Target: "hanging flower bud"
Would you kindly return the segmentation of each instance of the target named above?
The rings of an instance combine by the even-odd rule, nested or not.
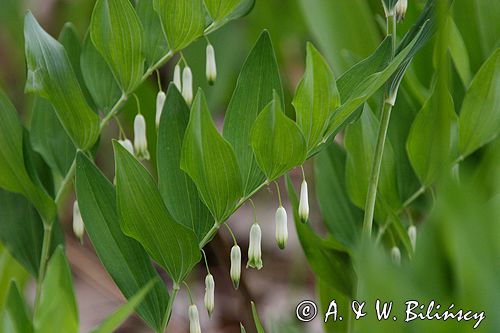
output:
[[[80,211],[78,203],[78,201],[75,201],[73,207],[73,231],[77,238],[79,238],[80,242],[83,242],[83,237],[85,229],[83,220]]]
[[[193,305],[190,305],[188,310],[188,314],[190,325],[190,333],[201,333],[201,329],[200,324],[198,311],[196,305],[192,304]]]
[[[302,182],[301,186],[300,199],[298,212],[301,220],[304,223],[308,221],[309,213],[308,189],[308,186],[306,181],[305,178]]]
[[[241,274],[241,250],[239,246],[238,245],[234,245],[231,250],[230,258],[231,263],[230,268],[230,276],[233,283],[234,288],[238,290]]]
[[[213,85],[216,80],[217,74],[216,66],[215,53],[213,46],[210,44],[208,44],[206,50],[206,74],[207,80],[210,85]]]
[[[396,246],[394,246],[391,250],[391,258],[394,264],[399,265],[397,266],[401,265],[401,253],[400,249]]]
[[[156,123],[156,127],[159,128],[160,121],[162,113],[166,98],[166,94],[162,91],[159,91],[157,95],[156,104],[156,119],[155,117]]]
[[[182,88],[182,95],[188,105],[191,105],[193,99],[192,74],[191,70],[189,67],[185,67],[183,71],[183,75],[182,79],[183,83]]]
[[[416,247],[417,235],[417,230],[415,226],[413,225],[412,225],[407,229],[408,234],[412,247],[412,248],[415,252]]]
[[[144,160],[142,159],[149,160],[150,156],[148,150],[147,144],[146,129],[146,124],[144,116],[141,114],[137,114],[134,121],[134,146],[136,155],[139,159]]]
[[[408,4],[407,0],[398,0],[398,1],[395,6],[395,9],[397,22],[400,22],[404,20],[406,13],[408,5]]]
[[[174,69],[173,82],[176,87],[180,93],[182,91],[181,74],[181,69],[179,65],[176,65]]]
[[[118,140],[118,144],[119,142],[129,153],[133,155],[134,153],[134,148],[132,143],[129,139],[126,139],[122,140]]]
[[[247,268],[251,267],[255,268],[259,270],[263,267],[261,256],[262,256],[261,251],[261,239],[262,235],[260,226],[256,223],[254,223],[251,228],[250,233],[249,245],[248,252],[248,257]]]
[[[204,303],[208,313],[208,314],[210,318],[214,309],[214,303],[215,295],[214,297],[215,288],[215,284],[213,276],[210,274],[208,274],[205,279],[205,290]]]
[[[286,245],[288,238],[287,219],[287,215],[286,210],[281,205],[276,212],[275,216],[276,228],[276,240],[278,245],[280,249],[284,249]]]

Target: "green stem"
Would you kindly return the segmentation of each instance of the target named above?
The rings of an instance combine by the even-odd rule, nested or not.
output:
[[[388,129],[392,109],[392,105],[388,103],[384,103],[384,107],[382,113],[382,118],[380,124],[372,167],[366,201],[365,208],[365,212],[363,226],[363,233],[367,238],[371,237],[377,192],[378,184],[380,176],[380,172]]]
[[[250,200],[253,195],[254,195],[265,186],[269,184],[268,183],[267,181],[257,187],[256,189],[246,196],[242,198],[228,216],[230,216],[234,214],[246,201]],[[219,223],[215,223],[210,230],[205,236],[202,240],[199,245],[200,249],[207,245],[217,232],[219,229],[220,225]],[[225,221],[220,222],[224,224]]]
[[[174,52],[172,51],[170,51],[166,54],[152,66],[149,68],[148,69],[143,76],[139,85],[143,83],[146,79],[148,79],[150,75],[160,67],[164,65],[174,54]]]
[[[100,124],[100,131],[104,130],[103,129],[112,118],[118,113],[121,108],[126,102],[128,98],[127,95],[123,94],[117,102],[110,111],[103,119]]]
[[[210,274],[210,271],[207,258],[205,251],[202,248],[201,251],[203,255],[205,263],[206,269],[207,269],[207,273]]]
[[[105,116],[101,122],[100,127],[101,131],[107,124],[120,110],[128,99],[128,95],[124,93],[113,107],[109,113]],[[159,67],[163,66],[174,54],[172,51],[170,51],[166,54],[157,62],[146,71],[142,77],[141,80],[137,86],[139,86],[152,75],[152,73],[156,71]]]
[[[189,298],[190,300],[190,304],[192,305],[194,304],[193,297],[189,286],[184,280],[183,283],[185,286],[188,293]]]
[[[372,234],[373,221],[377,194],[378,185],[380,176],[381,167],[385,145],[393,104],[388,101],[388,89],[389,85],[387,85],[385,94],[386,100],[383,102],[381,119],[379,127],[376,145],[367,194],[365,206],[365,212],[363,224],[363,234],[365,239],[370,239]],[[396,24],[397,24],[395,15],[387,17],[387,35],[392,35],[392,40],[391,61],[394,59],[396,50]]]
[[[426,186],[423,186],[419,189],[403,203],[403,206],[399,209],[397,213],[398,215],[401,213],[411,204],[419,197],[424,193],[426,192],[427,188]]]
[[[282,201],[280,191],[279,185],[277,181],[275,181],[275,183],[278,195],[279,203],[280,207],[282,207]]]
[[[35,312],[38,307],[40,300],[41,292],[42,288],[41,287],[45,276],[48,260],[49,260],[52,234],[52,224],[44,223],[44,234],[42,246],[42,250],[40,260],[40,265],[38,277],[36,294],[35,301]]]
[[[206,244],[210,241],[217,232],[219,229],[220,225],[216,223],[215,223],[209,231],[202,240],[199,245],[200,249],[204,248]]]
[[[420,188],[404,202],[400,209],[394,214],[399,215],[402,213],[417,199],[426,192],[427,188],[426,186],[423,186]],[[376,243],[379,243],[381,238],[391,223],[389,219],[381,228],[380,228],[376,238]]]
[[[397,45],[397,30],[397,25],[396,16],[394,15],[387,18],[387,34],[393,35],[392,36],[392,40],[391,61],[394,59]]]
[[[63,198],[64,198],[64,195],[68,189],[68,188],[72,182],[76,169],[76,159],[74,159],[71,166],[61,184],[55,198],[55,203],[57,207],[59,207]]]
[[[237,245],[237,241],[235,236],[234,234],[227,223],[228,222],[224,223],[224,224],[229,232],[231,236],[235,246]]]
[[[162,330],[158,331],[158,333],[161,333],[165,331],[167,327],[172,311],[173,305],[178,292],[180,288],[179,285],[178,285],[174,283],[174,284],[169,300],[163,321]]]

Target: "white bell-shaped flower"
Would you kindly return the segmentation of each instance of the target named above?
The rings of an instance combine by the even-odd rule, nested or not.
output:
[[[150,156],[148,149],[147,143],[146,130],[146,124],[144,116],[141,114],[137,114],[134,121],[134,145],[135,153],[138,158],[142,160],[149,160]]]
[[[118,140],[118,143],[124,147],[129,153],[133,155],[134,153],[134,148],[132,142],[128,139],[124,139],[122,140]]]
[[[189,306],[188,313],[189,320],[190,326],[190,333],[201,333],[201,329],[200,324],[198,311],[196,305],[193,304]]]
[[[215,53],[214,47],[210,44],[208,44],[206,50],[206,74],[207,80],[210,85],[212,85],[215,83],[217,76]]]
[[[230,276],[233,283],[234,289],[238,289],[240,281],[241,273],[241,250],[239,246],[238,245],[234,245],[231,250],[230,259]]]
[[[181,70],[180,65],[176,65],[174,69],[173,82],[174,84],[177,88],[180,93],[182,91],[181,74]]]
[[[191,104],[193,100],[193,90],[192,73],[191,69],[187,66],[186,66],[183,71],[182,82],[183,82],[182,87],[182,95],[188,105],[192,105]]]
[[[73,207],[73,229],[74,233],[78,239],[82,242],[83,242],[83,237],[85,229],[83,220],[80,211],[78,203],[78,201],[75,201]]]
[[[395,8],[396,18],[398,22],[403,21],[405,17],[408,5],[408,1],[406,0],[400,0],[396,3]]]
[[[412,248],[415,252],[416,247],[417,235],[417,230],[415,226],[413,225],[412,225],[407,229],[408,234],[412,247]]]
[[[212,314],[214,309],[215,293],[215,282],[213,276],[210,274],[208,274],[205,279],[205,290],[204,303],[208,313],[208,314],[210,318]]]
[[[288,239],[287,216],[287,215],[286,211],[283,206],[280,206],[277,210],[275,215],[276,231],[276,240],[278,245],[280,249],[284,249],[286,246]]]
[[[255,268],[259,270],[263,267],[262,259],[261,244],[262,233],[259,224],[255,223],[251,227],[249,240],[248,257],[247,268],[251,267]]]
[[[299,206],[298,210],[299,216],[302,222],[307,222],[309,217],[309,209],[308,190],[308,186],[306,181],[305,178],[302,182],[301,186],[300,197]]]
[[[391,258],[394,264],[399,265],[397,266],[401,265],[401,252],[399,248],[400,247],[394,246],[391,250]]]
[[[159,128],[160,121],[162,113],[166,98],[166,94],[162,91],[159,91],[157,95],[156,102],[156,116],[155,118],[156,128]]]

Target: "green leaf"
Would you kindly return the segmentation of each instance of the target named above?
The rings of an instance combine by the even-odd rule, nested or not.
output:
[[[240,332],[242,333],[246,333],[246,331],[243,325],[240,323]]]
[[[32,14],[28,12],[25,17],[24,33],[26,42],[25,49],[28,72],[25,92],[34,92],[47,99],[52,103],[63,126],[77,147],[85,150],[91,148],[99,136],[99,118],[88,105],[65,50],[63,46],[42,29]]]
[[[223,223],[231,214],[242,194],[241,177],[234,151],[230,144],[220,135],[216,128],[207,106],[204,94],[200,88],[195,98],[191,111],[189,122],[185,133],[181,156],[181,167],[193,180],[197,187],[203,201],[218,224]]]
[[[303,134],[295,123],[285,115],[281,108],[281,103],[279,95],[275,94],[272,102],[268,104],[256,119],[251,134],[251,142],[255,155],[258,164],[265,174],[268,182],[277,178],[290,169],[301,164],[305,161],[307,151],[306,144]]]
[[[114,140],[113,145],[115,153],[118,213],[122,229],[125,234],[139,241],[153,259],[166,270],[170,277],[178,284],[183,281],[201,257],[196,237],[193,231],[175,221],[168,212],[152,177],[140,162],[122,146]]]
[[[419,112],[416,117],[411,127],[407,141],[407,148],[409,159],[416,173],[423,185],[430,185],[444,166],[451,162],[451,156],[452,130],[456,127],[458,119],[454,109],[453,99],[447,90],[442,97],[436,88],[434,93]]]
[[[28,280],[29,276],[28,272],[12,257],[8,250],[4,248],[0,242],[0,313],[7,301],[8,295],[9,287],[12,281],[15,281],[19,286],[24,287]]]
[[[353,115],[357,109],[365,103],[379,88],[383,86],[400,67],[403,62],[408,60],[407,57],[413,49],[420,37],[422,32],[426,25],[424,24],[420,31],[415,37],[394,59],[387,67],[380,71],[365,77],[360,81],[355,84],[356,88],[350,95],[346,101],[342,101],[343,104],[336,110],[331,118],[327,132],[327,136],[338,133],[342,129],[349,123],[353,121]]]
[[[28,313],[27,306],[14,280],[10,284],[8,295],[4,310],[0,315],[0,333],[33,333],[33,327],[30,316]]]
[[[216,22],[220,21],[234,11],[239,4],[241,0],[204,0],[205,4],[210,16],[212,20]]]
[[[379,125],[379,121],[366,104],[364,110],[359,120],[347,127],[345,135],[345,147],[347,152],[346,173],[346,180],[347,190],[351,199],[355,205],[363,209],[366,202],[366,198],[377,137]],[[389,208],[395,209],[400,207],[401,203],[398,193],[395,169],[394,156],[390,142],[387,140],[384,151],[378,190],[377,202],[375,216],[378,221],[385,218]]]
[[[121,95],[120,87],[118,85],[109,66],[93,44],[89,34],[88,33],[84,41],[80,62],[83,70],[82,75],[92,97],[99,110],[104,113],[108,113],[119,99]]]
[[[200,198],[197,188],[191,178],[180,168],[182,144],[185,133],[189,120],[189,109],[180,93],[174,85],[170,84],[167,92],[167,96],[160,123],[158,135],[157,155],[158,161],[158,180],[160,193],[168,210],[175,220],[188,227],[194,231],[200,242],[214,224],[215,223],[209,211]]]
[[[254,302],[252,300],[251,304],[252,308],[252,314],[254,321],[256,327],[257,333],[265,333],[264,329],[261,323],[257,310]]]
[[[500,49],[497,49],[483,65],[473,79],[464,99],[459,118],[460,137],[459,142],[459,149],[461,156],[465,157],[473,152],[496,137],[500,130],[500,96],[499,92],[500,90]]]
[[[48,263],[46,275],[41,285],[41,292],[39,304],[34,315],[34,327],[36,333],[51,333],[55,332],[78,333],[78,311],[74,293],[71,273],[69,265],[65,257],[62,246],[59,246]]]
[[[23,152],[23,128],[19,121],[16,110],[2,90],[0,88],[0,119],[3,119],[0,123],[0,186],[9,191],[19,193],[23,195],[27,198],[36,206],[39,213],[43,216],[46,223],[51,223],[54,219],[56,215],[56,207],[51,197],[41,188],[36,186],[31,179],[25,167],[25,162]]]
[[[396,54],[398,55],[408,48],[409,45],[413,44],[413,46],[393,76],[388,91],[388,95],[392,96],[398,92],[399,86],[413,58],[422,47],[429,41],[436,31],[439,24],[440,18],[438,18],[436,4],[436,0],[428,0],[424,8],[420,14],[416,22],[405,35],[399,44],[396,50]],[[442,2],[443,15],[445,15],[449,7],[453,1]]]
[[[203,0],[154,0],[154,9],[158,12],[163,25],[163,29],[166,35],[170,50],[174,52],[183,49],[196,39],[202,36],[205,28],[205,12],[203,4]]]
[[[448,17],[447,27],[446,27],[449,39],[447,40],[449,52],[464,86],[467,87],[470,82],[472,77],[469,58],[466,46],[461,34],[452,17]]]
[[[33,117],[31,123],[30,140],[34,150],[39,153],[50,167],[54,170],[58,172],[60,176],[64,177],[72,165],[76,152],[74,145],[62,126],[50,102],[39,97],[34,100]]]
[[[141,81],[144,70],[143,39],[143,28],[134,8],[129,0],[98,0],[95,5],[92,15],[90,26],[90,33],[92,41],[97,49],[109,65],[124,94],[129,93],[134,90]]]
[[[81,87],[87,101],[91,104],[92,100],[83,78],[80,61],[82,48],[80,40],[77,33],[76,28],[71,22],[67,22],[63,27],[60,34],[58,39],[65,49],[74,72]]]
[[[33,205],[28,202],[23,196],[0,189],[0,205],[2,208],[0,211],[0,240],[16,259],[20,263],[21,263],[32,276],[36,278],[39,272],[39,263],[41,255],[43,236],[43,225],[41,220]],[[52,230],[52,251],[61,241],[61,232],[59,223],[54,223]]]
[[[373,18],[374,14],[371,10],[367,1],[363,0],[340,1],[324,0],[299,0],[306,22],[315,39],[318,40],[320,47],[335,70],[336,74],[340,74],[349,68],[352,63],[352,58],[361,59],[370,55],[377,46],[380,40],[379,30],[375,20]],[[346,56],[346,52],[340,50],[347,50],[351,53]]]
[[[322,215],[324,219],[324,223],[331,235],[337,240],[347,246],[354,246],[359,238],[363,213],[350,201],[346,186],[345,168],[346,162],[346,153],[344,149],[335,143],[333,143],[316,156],[314,166],[315,173],[316,195]]]
[[[351,298],[345,295],[334,288],[331,287],[331,283],[327,280],[325,281],[318,278],[316,281],[316,293],[318,298],[320,302],[320,313],[326,314],[328,312],[330,304],[334,299],[340,312],[343,308],[347,310],[351,308]],[[348,333],[350,324],[349,325],[349,320],[341,320],[333,321],[333,317],[329,317],[326,323],[323,320],[323,326],[326,333]],[[336,278],[332,276],[332,279]]]
[[[284,100],[279,72],[269,33],[264,30],[245,62],[239,76],[236,87],[228,107],[224,123],[224,136],[233,146],[242,176],[243,192],[245,196],[251,193],[264,182],[265,176],[257,165],[251,145],[251,130],[258,115],[273,98],[273,91],[277,92],[282,102]]]
[[[392,38],[389,34],[381,43],[373,53],[372,55],[353,66],[340,77],[336,82],[341,99],[342,102],[346,102],[356,90],[357,85],[361,82],[368,76],[384,70],[390,62],[392,43]]]
[[[133,239],[126,236],[121,230],[116,205],[116,196],[114,187],[97,168],[83,153],[79,153],[77,158],[76,181],[76,192],[80,209],[87,233],[101,261],[106,269],[126,298],[129,299],[139,292],[143,286],[153,279],[159,278],[158,273],[152,265],[149,257],[141,245]],[[163,318],[168,302],[168,293],[164,284],[155,284],[152,290],[137,308],[138,313],[146,323],[156,330],[161,330]]]
[[[144,49],[147,67],[151,67],[167,53],[168,49],[168,43],[166,39],[158,13],[154,10],[153,3],[154,0],[140,0],[136,7],[137,14],[141,22],[144,29],[143,33]]]
[[[307,151],[311,152],[317,145],[323,141],[323,136],[328,126],[328,121],[332,113],[340,105],[340,97],[337,88],[334,76],[327,62],[312,44],[308,43],[307,48],[306,71],[297,89],[294,99],[292,103],[296,111],[296,118],[297,124],[304,135],[307,146]]]
[[[310,225],[302,222],[298,214],[298,208],[299,204],[296,192],[289,176],[286,176],[286,185],[289,198],[292,205],[295,224],[299,240],[308,262],[316,276],[325,281],[331,282],[331,287],[341,292],[347,296],[352,296],[354,291],[355,283],[355,275],[352,265],[350,256],[345,247],[330,240],[321,239],[312,229]]]
[[[205,29],[205,34],[208,34],[216,30],[230,21],[235,20],[244,16],[251,12],[251,11],[255,5],[255,0],[239,0],[237,6],[224,17],[221,17],[213,22]],[[233,0],[221,0],[221,3],[226,2],[226,3],[233,2]],[[218,2],[219,0],[206,0],[206,2],[212,1],[213,2]]]
[[[159,278],[149,282],[131,298],[128,302],[117,309],[112,315],[107,318],[95,329],[90,332],[92,333],[112,333],[122,325],[129,316],[133,313],[135,309],[152,289],[152,287],[160,282]],[[164,328],[157,328],[158,331],[160,331]]]
[[[26,170],[33,183],[41,189],[45,190],[50,196],[54,196],[54,181],[52,172],[49,166],[46,164],[41,155],[34,151],[30,143],[31,142],[30,135],[27,129],[23,128],[23,148],[24,162]]]
[[[396,169],[396,173],[399,197],[406,200],[411,197],[415,192],[421,188],[421,184],[410,163],[406,146],[408,135],[412,124],[421,106],[414,104],[411,96],[407,95],[405,90],[401,90],[397,102],[393,108],[391,114],[391,118],[389,127],[387,137],[391,143],[393,149]]]
[[[499,45],[499,40],[500,22],[497,14],[500,10],[500,2],[494,0],[478,1],[455,0],[453,6],[453,17],[464,40],[471,62],[471,68],[473,72],[477,71],[485,60],[492,54]]]

